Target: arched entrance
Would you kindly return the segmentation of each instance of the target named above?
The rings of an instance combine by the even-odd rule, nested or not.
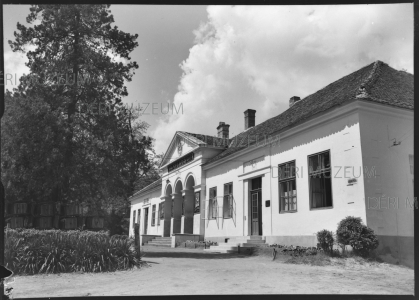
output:
[[[187,177],[185,185],[184,195],[185,199],[184,204],[184,233],[188,233],[193,234],[193,227],[194,211],[195,203],[194,190],[195,182],[194,177],[191,175]]]
[[[182,208],[182,203],[183,199],[182,194],[183,187],[182,183],[179,179],[175,184],[175,191],[172,195],[173,205],[173,233],[181,233],[181,228]]]

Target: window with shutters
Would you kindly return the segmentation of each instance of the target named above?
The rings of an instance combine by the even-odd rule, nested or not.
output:
[[[232,218],[233,202],[233,183],[226,183],[228,184],[224,184],[223,211],[223,217],[226,218]]]
[[[279,191],[279,195],[280,199],[279,212],[295,212],[297,209],[297,195],[296,184],[295,165],[295,161],[291,161],[286,163],[285,163],[278,166]]]
[[[215,219],[217,216],[217,188],[215,187],[209,189],[209,207],[208,218],[211,219]]]
[[[331,173],[331,169],[330,152],[326,151],[321,153],[315,154],[308,157],[309,163],[309,173],[310,195],[310,209],[332,207],[332,194]]]

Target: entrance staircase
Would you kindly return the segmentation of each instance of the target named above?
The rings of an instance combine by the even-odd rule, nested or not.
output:
[[[261,236],[245,236],[241,237],[228,238],[227,242],[222,243],[218,243],[218,246],[212,246],[208,249],[203,250],[207,252],[220,253],[234,253],[243,252],[250,248],[261,247],[266,245],[265,239]]]
[[[146,244],[147,246],[160,247],[171,247],[171,237],[157,237],[153,239]]]

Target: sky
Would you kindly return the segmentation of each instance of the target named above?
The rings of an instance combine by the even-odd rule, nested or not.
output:
[[[184,131],[202,134],[217,135],[216,128],[221,121],[230,125],[230,138],[244,130],[244,110],[256,109],[256,125],[285,111],[289,105],[289,98],[293,96],[306,97],[333,82],[377,60],[381,60],[397,70],[404,69],[413,75],[413,4],[384,4],[377,5],[285,6],[180,6],[158,5],[111,5],[111,11],[119,29],[132,34],[138,34],[138,46],[131,54],[132,60],[137,62],[139,66],[131,82],[126,83],[129,95],[123,101],[144,109],[141,119],[150,125],[147,133],[155,139],[154,147],[157,153],[165,152],[176,131]],[[4,43],[5,73],[21,75],[28,72],[25,54],[12,52],[6,40],[13,39],[17,21],[25,25],[29,9],[27,5],[4,5]],[[11,90],[14,86],[9,83],[6,87]]]

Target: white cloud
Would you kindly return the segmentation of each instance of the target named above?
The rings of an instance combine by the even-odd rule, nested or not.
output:
[[[395,5],[306,6],[208,6],[208,22],[201,25],[195,32],[195,45],[191,48],[188,59],[180,65],[184,73],[180,81],[179,90],[173,101],[177,108],[182,102],[185,114],[162,117],[153,133],[156,140],[156,150],[160,152],[165,151],[176,130],[215,135],[218,122],[223,121],[231,125],[230,133],[237,134],[244,129],[243,111],[248,108],[257,109],[256,122],[259,123],[284,111],[288,106],[288,101],[291,96],[305,97],[332,82],[376,60],[382,60],[398,70],[404,68],[413,74],[413,4]]]

